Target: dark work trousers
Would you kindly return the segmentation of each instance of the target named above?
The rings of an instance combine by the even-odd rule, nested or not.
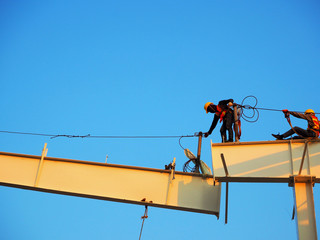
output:
[[[297,138],[301,138],[316,137],[316,133],[314,131],[310,130],[306,130],[299,127],[293,127],[295,128],[291,129],[283,134],[282,133],[283,138],[289,137],[290,136],[296,133],[297,133],[301,136],[295,137],[293,138],[299,139]]]
[[[222,138],[222,142],[226,142],[227,140],[227,133],[226,133],[228,130],[228,140],[229,142],[233,142],[233,132],[232,125],[234,121],[233,120],[233,113],[231,111],[227,111],[226,115],[224,116],[222,125],[220,129],[221,136]]]

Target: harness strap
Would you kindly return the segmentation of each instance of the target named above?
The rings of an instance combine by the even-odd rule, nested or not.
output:
[[[316,133],[316,136],[319,137],[319,125],[320,123],[317,117],[316,116],[312,116],[312,120],[314,124],[314,125],[312,128],[308,123],[308,130],[311,130]]]
[[[316,136],[316,138],[318,138],[320,134],[319,135],[319,131],[311,128],[307,130],[313,130],[311,131],[315,132]]]

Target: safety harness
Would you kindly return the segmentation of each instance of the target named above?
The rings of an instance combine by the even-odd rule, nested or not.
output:
[[[308,130],[311,130],[316,133],[316,136],[319,137],[319,121],[317,117],[316,116],[312,116],[312,118],[314,125],[312,128],[309,123],[308,126]]]
[[[216,115],[220,117],[220,123],[221,123],[227,111],[228,110],[222,110],[222,108],[218,105],[215,107],[217,108]]]
[[[241,126],[240,113],[238,113],[238,121],[237,119],[238,123],[238,138],[240,139],[242,131],[241,133]],[[234,129],[236,126],[236,124],[234,124]],[[234,131],[236,131],[235,128]]]

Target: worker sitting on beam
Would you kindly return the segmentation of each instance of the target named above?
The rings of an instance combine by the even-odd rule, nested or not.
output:
[[[276,138],[278,140],[282,140],[296,133],[299,136],[295,136],[292,138],[296,139],[313,138],[318,138],[319,136],[319,121],[317,117],[315,116],[315,112],[311,109],[306,110],[304,114],[302,113],[295,112],[286,110],[282,110],[284,113],[291,127],[292,128],[283,134],[272,134],[272,136]],[[299,127],[292,127],[291,122],[289,116],[291,115],[298,118],[304,119],[308,121],[308,126],[307,130],[303,129]]]

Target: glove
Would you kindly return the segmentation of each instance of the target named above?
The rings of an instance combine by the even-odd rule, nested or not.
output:
[[[283,114],[284,112],[285,118],[289,119],[290,114],[288,110],[286,109],[282,110]]]
[[[208,132],[205,132],[204,135],[205,139],[206,138],[210,135]]]

